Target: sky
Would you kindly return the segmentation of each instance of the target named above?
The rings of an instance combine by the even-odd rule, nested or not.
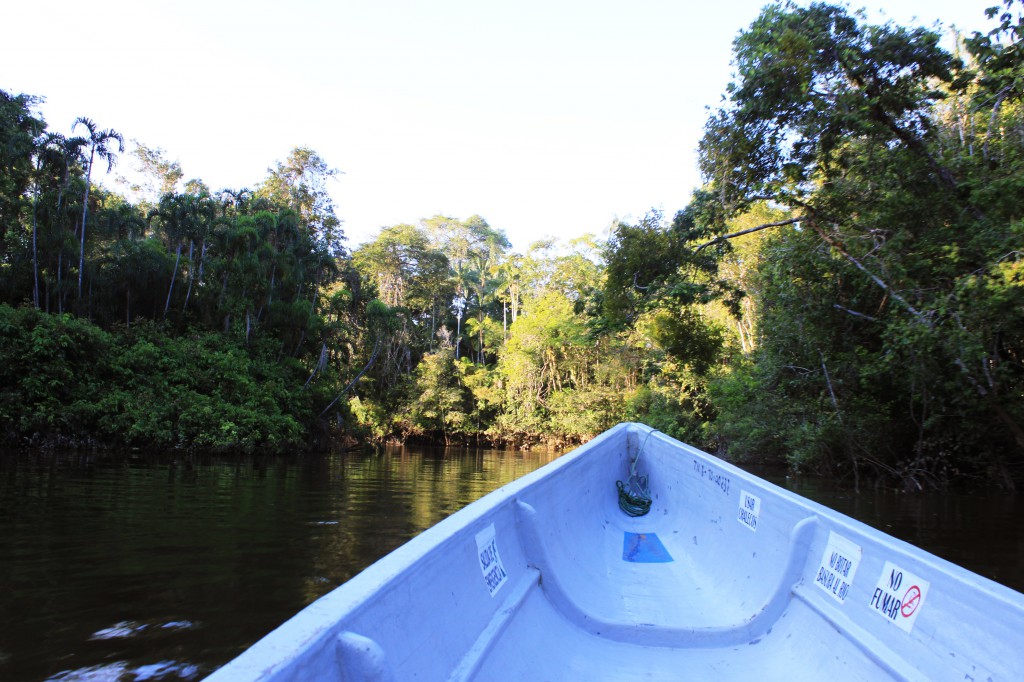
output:
[[[487,0],[94,0],[84,4],[58,0],[13,3],[3,11],[4,38],[0,43],[0,89],[45,97],[39,109],[52,131],[68,133],[75,117],[86,116],[180,162],[186,178],[200,178],[213,189],[253,187],[296,146],[309,146],[341,173],[329,188],[351,248],[374,237],[380,228],[441,214],[463,219],[477,214],[506,232],[517,251],[542,238],[570,239],[590,232],[603,238],[615,220],[637,220],[653,208],[670,215],[685,206],[700,180],[695,153],[709,108],[717,107],[729,81],[732,40],[756,18],[764,0],[699,1],[681,0],[520,0],[500,3]],[[968,32],[991,27],[983,12],[998,0],[877,0],[853,5],[905,25],[953,25]],[[132,162],[125,157],[105,182],[106,186]]]

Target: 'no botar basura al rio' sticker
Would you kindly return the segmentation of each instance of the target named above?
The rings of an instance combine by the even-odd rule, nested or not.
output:
[[[492,598],[506,581],[508,577],[501,560],[496,541],[495,526],[492,524],[476,534],[476,538],[478,559],[483,578]]]
[[[815,575],[815,583],[832,597],[841,603],[845,602],[853,583],[862,554],[862,548],[853,542],[830,530],[828,541]]]

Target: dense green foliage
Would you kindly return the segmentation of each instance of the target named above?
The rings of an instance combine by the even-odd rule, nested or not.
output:
[[[735,75],[698,148],[705,185],[670,220],[658,212],[613,226],[608,240],[541,241],[516,254],[505,233],[477,215],[464,220],[442,215],[386,228],[349,254],[326,187],[336,172],[310,148],[298,148],[254,189],[211,191],[153,148],[138,144],[131,154],[144,174],[126,198],[92,183],[124,155],[121,135],[79,118],[69,137],[48,131],[29,96],[0,93],[0,287],[5,380],[0,424],[7,442],[99,442],[235,448],[282,448],[349,439],[564,445],[585,440],[623,419],[642,421],[681,439],[739,458],[783,461],[851,480],[891,480],[913,489],[973,478],[1012,487],[1024,477],[1024,81],[1023,24],[1014,0],[1006,0],[991,31],[960,39],[955,57],[931,29],[871,25],[839,5],[773,3],[735,40]]]
[[[256,190],[210,192],[201,181],[191,180],[178,192],[181,170],[162,159],[161,152],[141,146],[135,152],[159,189],[135,203],[90,182],[102,170],[113,170],[125,148],[121,135],[82,117],[72,127],[88,134],[79,138],[51,132],[33,110],[34,98],[0,92],[0,245],[0,342],[4,376],[0,433],[5,444],[122,444],[234,449],[281,448],[317,442],[325,433],[314,407],[328,402],[329,387],[305,383],[318,358],[361,332],[347,323],[361,302],[344,289],[345,265],[339,225],[323,182],[335,173],[315,152],[301,147],[275,166]],[[337,370],[326,363],[317,368],[337,377]]]
[[[701,165],[722,210],[714,229],[724,243],[731,219],[766,201],[794,222],[765,238],[750,290],[757,312],[757,350],[716,382],[723,432],[735,450],[785,457],[795,466],[824,467],[856,478],[863,472],[894,477],[913,488],[971,475],[1011,484],[1020,476],[1024,443],[1024,304],[1021,153],[1024,149],[1024,123],[1017,88],[1022,66],[1015,43],[1002,50],[1011,15],[989,36],[976,35],[966,46],[973,60],[966,65],[938,47],[939,37],[928,30],[864,25],[842,8],[815,3],[807,7],[772,5],[736,42],[737,73],[726,103],[709,122],[701,147]],[[988,69],[996,63],[979,46],[1002,55],[997,74]]]
[[[211,332],[172,337],[149,321],[111,333],[69,315],[49,315],[27,308],[16,310],[0,304],[0,386],[0,422],[5,430],[0,437],[16,444],[21,437],[31,444],[89,445],[100,444],[144,445],[165,448],[188,446],[237,450],[278,449],[298,446],[305,441],[304,415],[308,412],[309,395],[296,390],[294,380],[304,371],[293,363],[283,369],[274,349],[247,349]]]

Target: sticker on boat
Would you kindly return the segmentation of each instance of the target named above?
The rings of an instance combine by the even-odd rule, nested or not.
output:
[[[816,573],[815,582],[818,586],[839,602],[844,603],[851,587],[862,555],[862,547],[830,530],[829,538]]]
[[[674,561],[671,555],[665,547],[656,533],[640,533],[624,532],[623,549],[622,557],[624,561],[636,563],[666,563]]]
[[[492,597],[507,580],[508,576],[502,564],[496,541],[496,533],[493,523],[483,530],[476,534],[479,565],[486,585]]]
[[[912,629],[926,598],[930,583],[914,574],[886,561],[875,589],[868,603],[877,613],[909,633]]]
[[[756,532],[761,503],[760,498],[751,494],[746,491],[741,491],[739,510],[738,517],[739,522]]]

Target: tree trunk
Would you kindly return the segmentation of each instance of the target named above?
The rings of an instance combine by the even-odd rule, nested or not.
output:
[[[198,272],[196,276],[190,278],[190,284],[188,289],[183,307],[183,314],[186,310],[190,299],[190,295],[194,284],[198,278],[198,284],[200,284],[201,286],[204,267],[204,260],[207,247],[204,239],[201,245],[198,268]]]
[[[181,244],[179,243],[177,248],[175,264],[165,305],[164,314],[164,319],[166,319],[168,312],[178,269],[180,260],[181,250]]]
[[[457,315],[457,332],[455,340],[455,356],[456,360],[459,359],[459,352],[461,333],[461,315]]]
[[[63,255],[62,250],[58,252],[57,281],[57,300],[58,314],[63,314],[63,292],[62,281]]]
[[[186,295],[182,309],[183,314],[186,311],[195,280],[195,268],[190,268],[189,284],[186,293]],[[194,244],[190,239],[190,246],[188,258],[191,264],[193,262],[194,248]]]
[[[994,103],[983,145],[983,160],[987,162],[989,159],[989,142],[991,138],[993,129],[996,125],[997,115],[1004,100],[1009,93],[1009,88],[1005,88],[998,93],[995,103]]]
[[[83,202],[83,209],[80,239],[80,254],[78,278],[78,298],[81,302],[84,264],[84,252],[86,228],[88,209],[88,201],[90,189],[91,169],[93,163],[95,151],[95,147],[93,147],[90,157],[85,180],[85,190]]]
[[[483,327],[484,315],[481,309],[479,316],[480,327],[478,333],[479,353],[478,355],[479,363],[482,367],[485,363],[484,357],[484,342]]]
[[[37,209],[39,193],[37,178],[33,200],[32,215],[32,251],[33,273],[33,303],[36,310],[40,309],[38,256],[37,241]]]

